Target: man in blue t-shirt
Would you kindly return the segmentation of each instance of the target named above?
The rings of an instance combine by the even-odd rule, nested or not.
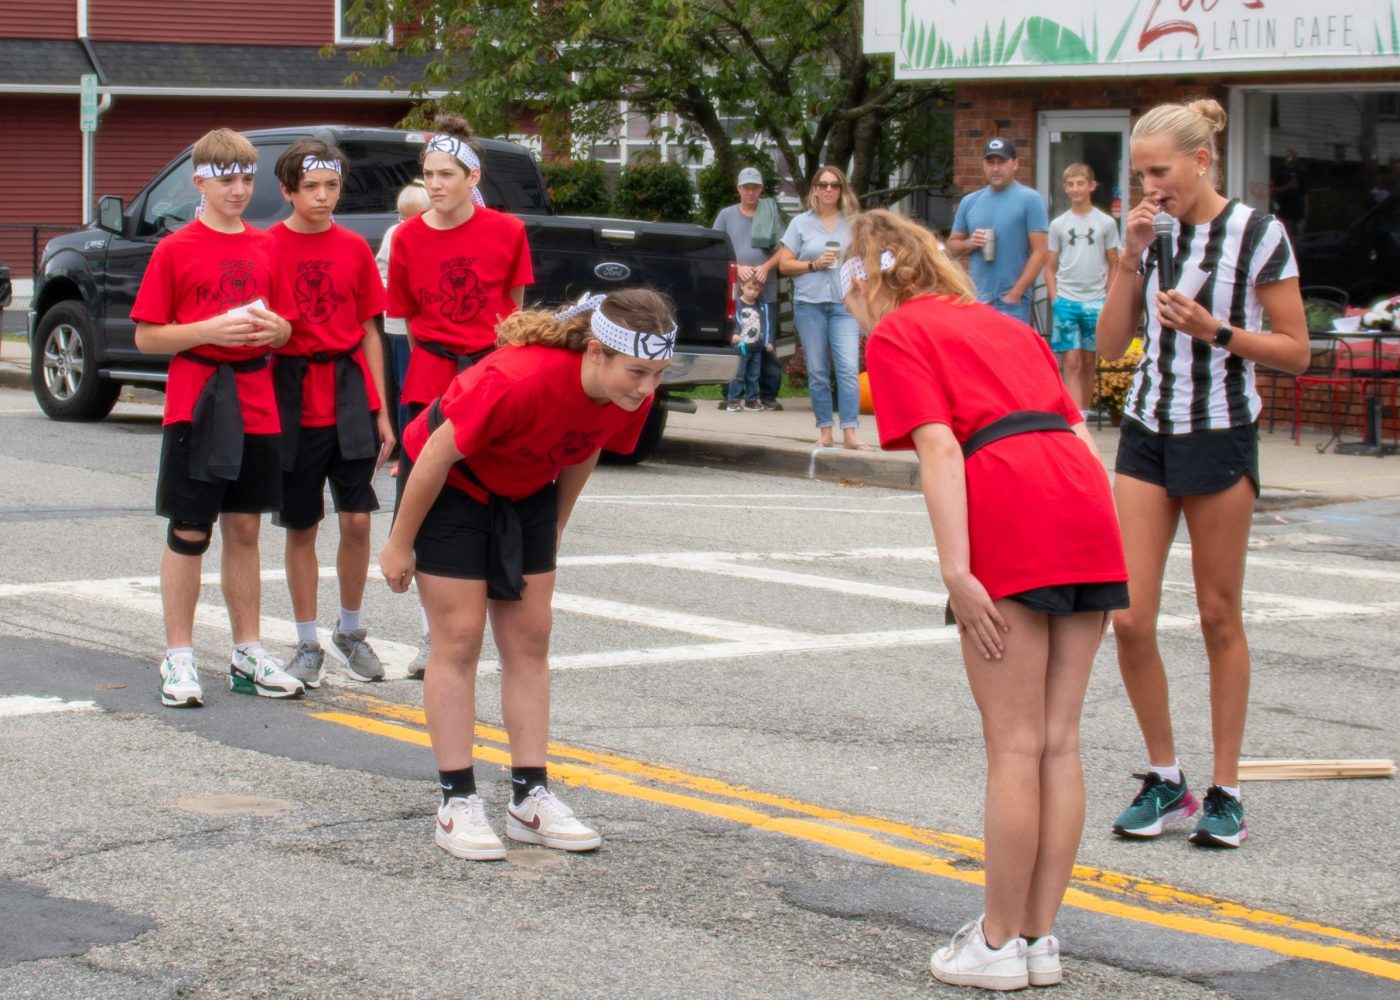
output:
[[[1005,314],[1030,323],[1031,292],[1047,257],[1048,214],[1043,199],[1034,191],[1013,179],[1018,165],[1014,145],[1008,138],[996,137],[987,142],[982,163],[988,185],[966,196],[958,206],[946,246],[955,257],[971,256],[968,267],[980,300]]]

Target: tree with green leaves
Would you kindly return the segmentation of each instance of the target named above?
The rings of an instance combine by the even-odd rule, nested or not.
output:
[[[934,163],[949,141],[944,117],[930,118],[926,109],[948,99],[941,83],[895,81],[890,57],[862,53],[862,2],[854,0],[356,0],[349,12],[365,37],[383,37],[393,24],[393,39],[360,52],[355,58],[391,67],[401,53],[427,59],[421,79],[401,80],[420,101],[415,125],[441,108],[462,112],[483,134],[514,132],[521,117],[538,120],[547,149],[570,149],[570,141],[603,142],[619,126],[618,103],[656,122],[665,139],[695,149],[708,142],[725,175],[736,176],[746,147],[771,145],[790,168],[799,194],[805,197],[811,177],[824,162],[846,165],[854,188],[870,203],[887,203],[913,191],[947,188],[942,169],[891,189],[885,180],[900,163]]]

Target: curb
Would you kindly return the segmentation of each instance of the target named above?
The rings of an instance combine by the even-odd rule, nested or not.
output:
[[[27,366],[22,366],[17,362],[0,362],[0,387],[6,388],[27,390],[31,388],[30,373]]]
[[[661,463],[712,468],[737,468],[743,471],[802,478],[864,486],[906,490],[918,490],[919,472],[917,463],[904,458],[884,455],[878,452],[849,453],[840,448],[824,449],[806,449],[802,447],[778,447],[751,440],[718,440],[689,433],[666,432],[653,457]]]

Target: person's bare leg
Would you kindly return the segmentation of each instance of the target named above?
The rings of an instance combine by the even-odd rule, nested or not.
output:
[[[482,580],[465,580],[436,576],[419,572],[416,576],[420,600],[427,614],[433,637],[424,681],[423,702],[433,751],[439,771],[454,771],[472,766],[475,719],[475,680],[486,620],[486,583]]]
[[[160,586],[167,645],[168,648],[193,647],[193,625],[201,587],[202,556],[178,554],[167,546],[162,553],[160,568]],[[203,532],[176,528],[176,536],[190,542],[201,542],[205,536]]]
[[[1068,885],[1083,829],[1085,797],[1079,738],[1080,716],[1095,655],[1101,642],[1106,615],[1100,612],[1050,618],[1049,665],[1045,681],[1045,746],[1040,765],[1040,795],[1039,844],[1021,927],[1021,936],[1040,937],[1049,934]]]
[[[361,610],[367,579],[371,553],[370,536],[370,514],[363,512],[346,512],[339,514],[339,541],[337,553],[337,570],[341,607],[351,611]]]
[[[985,917],[982,925],[989,945],[999,948],[1020,934],[1038,851],[1040,815],[1041,759],[1045,744],[1045,675],[1049,654],[1049,627],[1047,617],[1010,600],[998,600],[995,605],[1010,627],[1001,660],[987,661],[978,651],[973,640],[963,633],[963,658],[972,693],[981,714],[988,769],[985,802]]]
[[[221,586],[229,617],[234,644],[258,641],[260,637],[260,596],[261,592],[259,546],[261,515],[248,513],[223,513],[220,518],[222,545]]]
[[[1080,350],[1070,350],[1062,353],[1062,363],[1063,381],[1072,399],[1081,411],[1088,407],[1088,399],[1085,389],[1085,356],[1087,352]]]
[[[1250,656],[1242,618],[1242,595],[1248,537],[1255,503],[1254,485],[1247,477],[1225,491],[1210,495],[1184,498],[1185,517],[1192,544],[1192,565],[1202,629],[1210,671],[1210,697],[1214,756],[1212,784],[1237,786],[1238,766],[1246,720],[1250,678]]]
[[[1163,487],[1118,474],[1114,482],[1114,494],[1124,546],[1129,582],[1130,608],[1114,612],[1112,618],[1120,673],[1146,743],[1149,763],[1170,766],[1177,760],[1168,700],[1168,682],[1157,639],[1157,625],[1165,564],[1180,516],[1180,501],[1168,497]]]
[[[295,621],[299,622],[314,621],[317,615],[319,572],[316,550],[318,525],[303,529],[288,529],[286,533],[284,563]]]
[[[501,660],[501,705],[510,746],[512,765],[519,767],[546,767],[550,708],[549,644],[552,625],[552,597],[555,581],[555,572],[525,576],[527,585],[519,602],[489,601],[489,614],[494,638]]]

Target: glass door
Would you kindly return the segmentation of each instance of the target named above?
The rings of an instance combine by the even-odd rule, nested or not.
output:
[[[1050,217],[1054,218],[1068,209],[1069,204],[1062,187],[1062,171],[1073,162],[1085,162],[1092,168],[1098,185],[1092,197],[1094,205],[1119,221],[1121,227],[1129,186],[1129,162],[1127,156],[1130,116],[1127,110],[1102,110],[1104,111],[1042,112],[1038,115],[1037,146],[1037,188],[1047,200]]]

